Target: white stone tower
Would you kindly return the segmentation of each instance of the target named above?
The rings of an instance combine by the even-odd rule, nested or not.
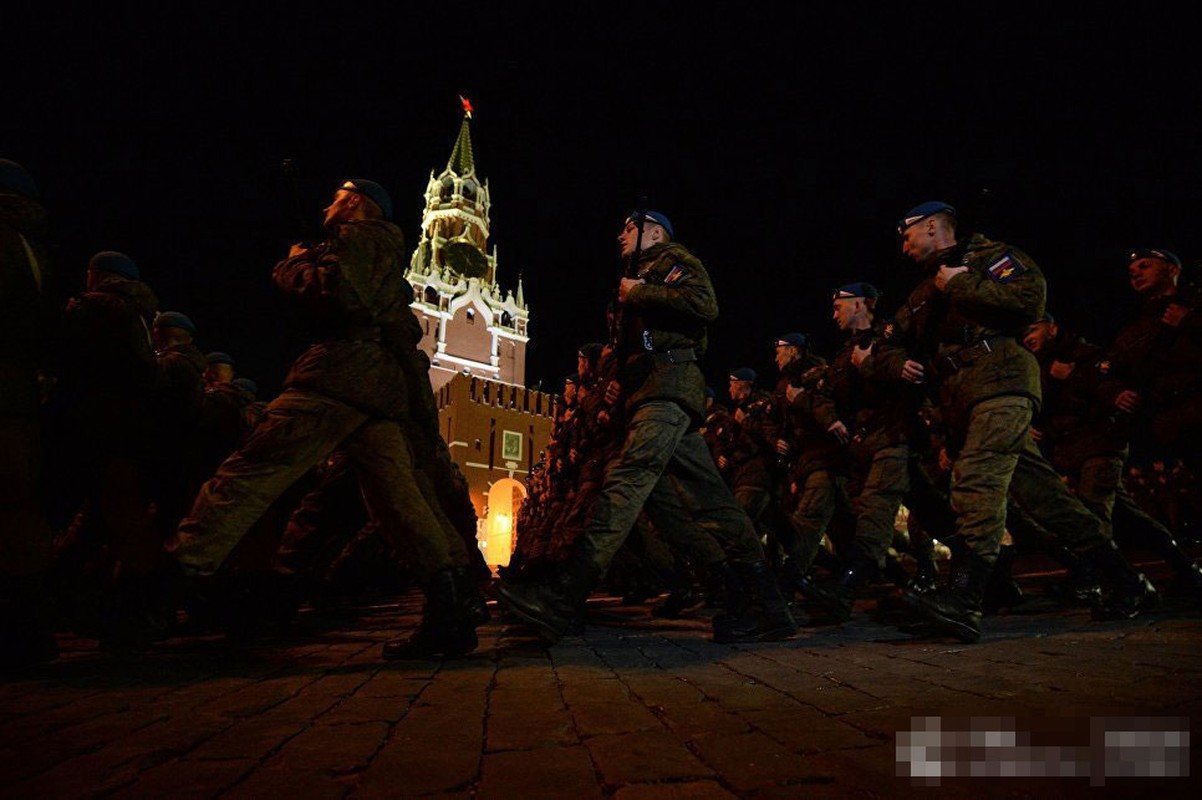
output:
[[[462,97],[464,113],[457,139],[445,169],[436,178],[432,170],[426,192],[421,235],[405,277],[414,286],[415,298],[412,306],[423,327],[422,347],[432,360],[430,378],[435,392],[457,374],[467,374],[517,385],[525,385],[525,354],[529,317],[520,276],[515,291],[503,292],[497,279],[498,265],[496,245],[488,252],[490,198],[488,182],[481,183],[476,174],[470,134],[471,104]]]

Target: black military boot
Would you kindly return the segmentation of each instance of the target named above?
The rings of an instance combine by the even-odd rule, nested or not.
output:
[[[982,614],[981,601],[993,567],[974,553],[965,553],[953,560],[953,567],[949,586],[922,594],[913,595],[911,599],[916,609],[924,615],[927,623],[938,631],[949,634],[967,643],[975,643],[980,639]]]
[[[1080,555],[1082,559],[1096,568],[1111,585],[1111,590],[1102,603],[1092,608],[1091,617],[1097,621],[1134,618],[1140,613],[1154,608],[1159,605],[1159,596],[1150,581],[1141,573],[1135,570],[1112,540]]]
[[[426,660],[439,657],[457,658],[474,650],[478,643],[474,624],[463,617],[454,574],[449,568],[435,574],[425,588],[426,599],[420,624],[416,632],[409,637],[388,641],[383,647],[383,657],[388,660],[405,659]]]
[[[675,568],[662,570],[661,575],[662,582],[668,589],[668,595],[661,601],[652,606],[651,613],[652,617],[667,619],[678,619],[690,611],[696,610],[703,601],[690,578]]]
[[[1145,541],[1176,573],[1176,577],[1171,588],[1176,593],[1202,599],[1202,569],[1180,546],[1167,529],[1145,527]]]
[[[730,600],[730,606],[739,610],[737,616],[729,613],[713,620],[713,640],[720,643],[775,641],[785,639],[796,633],[798,627],[788,608],[787,603],[766,561],[761,561],[733,564],[742,598]]]
[[[576,549],[550,581],[524,584],[501,582],[497,587],[498,598],[507,610],[537,629],[542,637],[553,645],[565,634],[578,610],[583,604],[602,573],[580,549]]]
[[[49,608],[41,575],[20,577],[0,577],[0,674],[19,673],[54,661],[59,655],[57,643],[48,613]]]
[[[1087,561],[1062,546],[1051,550],[1050,555],[1067,568],[1065,580],[1047,586],[1046,594],[1061,603],[1073,606],[1096,607],[1102,602],[1102,593],[1095,565]]]
[[[982,599],[982,610],[985,615],[996,615],[1000,610],[1015,607],[1022,603],[1024,598],[1022,590],[1012,576],[1012,570],[1016,552],[1013,545],[1002,545]]]
[[[487,604],[477,581],[473,570],[469,567],[459,567],[452,570],[456,588],[461,618],[471,624],[473,628],[486,623],[490,621],[491,617]]]
[[[853,557],[849,559],[845,568],[836,581],[819,583],[810,582],[808,597],[813,602],[836,623],[843,623],[851,618],[855,600],[862,590],[879,573],[876,565],[865,557]]]

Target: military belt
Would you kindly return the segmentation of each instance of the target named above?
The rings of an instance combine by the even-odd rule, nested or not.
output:
[[[994,351],[993,341],[1001,337],[985,338],[974,344],[963,347],[953,353],[944,355],[936,359],[933,365],[937,374],[941,376],[953,375],[962,369],[972,365],[990,354]]]
[[[656,364],[683,364],[697,361],[695,350],[692,348],[679,348],[650,354]]]

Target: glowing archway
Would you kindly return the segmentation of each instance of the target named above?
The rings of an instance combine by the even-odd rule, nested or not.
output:
[[[514,532],[516,520],[521,504],[528,495],[523,484],[513,478],[504,478],[491,485],[486,499],[488,512],[484,522],[483,539],[481,547],[486,563],[492,566],[508,566],[514,547]]]

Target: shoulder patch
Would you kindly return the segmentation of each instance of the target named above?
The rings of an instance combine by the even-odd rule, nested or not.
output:
[[[689,275],[689,270],[683,264],[677,263],[671,269],[664,278],[664,285],[671,285],[681,280]]]
[[[1027,269],[1011,252],[1007,252],[989,265],[986,270],[992,279],[998,283],[1005,284],[1023,274]]]

